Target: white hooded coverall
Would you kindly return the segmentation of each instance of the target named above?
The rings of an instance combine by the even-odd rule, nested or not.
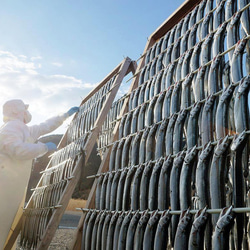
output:
[[[68,116],[67,113],[60,116],[54,117],[49,119],[40,125],[28,126],[24,123],[25,110],[27,110],[27,106],[20,100],[14,100],[8,105],[14,109],[19,111],[17,112],[4,112],[9,114],[4,117],[5,124],[0,128],[0,206],[0,249],[3,249],[7,237],[20,203],[22,200],[29,178],[33,159],[42,156],[48,152],[48,147],[42,142],[35,143],[38,138],[43,135],[51,132],[60,126]]]

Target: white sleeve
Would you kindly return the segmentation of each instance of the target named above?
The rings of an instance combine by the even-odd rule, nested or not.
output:
[[[0,138],[2,140],[2,147],[3,153],[8,155],[12,158],[19,160],[30,160],[43,155],[48,152],[48,148],[45,144],[40,142],[36,144],[27,142],[24,142],[23,133],[24,132],[20,129],[9,126],[2,131]]]
[[[67,113],[62,115],[58,115],[60,116],[53,117],[38,125],[34,125],[29,127],[31,137],[35,139],[33,140],[36,140],[41,136],[49,133],[52,132],[60,126],[68,117]]]

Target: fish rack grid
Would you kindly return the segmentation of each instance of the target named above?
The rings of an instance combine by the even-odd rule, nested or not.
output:
[[[59,150],[52,154],[50,161],[45,170],[41,172],[42,175],[37,186],[33,191],[32,195],[24,210],[23,215],[6,245],[4,249],[10,249],[15,241],[18,234],[21,230],[20,239],[20,244],[23,249],[47,249],[53,237],[74,190],[80,178],[82,170],[87,163],[94,146],[103,123],[125,76],[134,71],[137,64],[129,58],[127,56],[120,64],[97,85],[84,99],[80,104],[79,111],[74,117],[62,139],[58,146]]]
[[[80,221],[73,249],[101,249],[100,245],[109,249],[165,249],[167,247],[177,249],[193,249],[195,240],[192,233],[198,226],[205,237],[199,236],[199,247],[209,249],[218,247],[244,249],[249,245],[250,239],[248,234],[250,201],[249,197],[249,105],[248,100],[250,84],[250,23],[249,2],[242,0],[205,0],[201,1],[187,1],[150,36],[132,82],[133,91],[128,92],[129,100],[122,116],[118,117],[114,131],[116,139],[98,148],[106,152],[97,175],[89,177],[96,178]],[[139,226],[144,223],[144,230]],[[159,233],[164,231],[164,237]]]

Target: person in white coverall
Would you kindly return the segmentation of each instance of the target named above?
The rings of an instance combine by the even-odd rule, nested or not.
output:
[[[64,114],[53,117],[38,125],[30,126],[25,125],[30,122],[32,117],[28,110],[28,106],[21,100],[15,99],[6,102],[3,106],[3,119],[4,123],[0,129],[0,249],[2,250],[20,203],[22,200],[29,178],[33,159],[41,156],[47,153],[48,151],[56,149],[56,145],[52,142],[46,143],[36,142],[39,137],[43,135],[51,132],[57,128],[71,115],[79,111],[79,107],[74,107]]]

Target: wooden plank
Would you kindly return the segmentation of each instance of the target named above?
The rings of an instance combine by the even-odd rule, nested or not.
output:
[[[136,77],[134,77],[129,89],[127,98],[124,101],[122,108],[120,112],[119,117],[121,117],[127,112],[128,108],[129,98],[132,91],[138,87],[139,73],[140,71],[144,65],[145,61],[145,57],[143,57],[140,61],[138,66],[137,68],[135,62],[133,66],[133,72]],[[75,250],[79,250],[81,249],[81,245],[82,231],[85,215],[86,214],[83,214],[80,219],[78,226],[73,243],[71,249]],[[108,171],[110,154],[111,154],[111,148],[108,148],[105,153],[102,161],[98,171],[98,174]],[[97,183],[97,179],[95,179],[93,184],[85,207],[88,208],[94,208],[95,198],[95,194]],[[113,133],[111,140],[111,142],[112,142],[118,139],[118,138],[120,119],[118,119],[114,128]],[[147,43],[145,47],[144,52],[148,50],[152,45],[155,41],[152,37]]]

